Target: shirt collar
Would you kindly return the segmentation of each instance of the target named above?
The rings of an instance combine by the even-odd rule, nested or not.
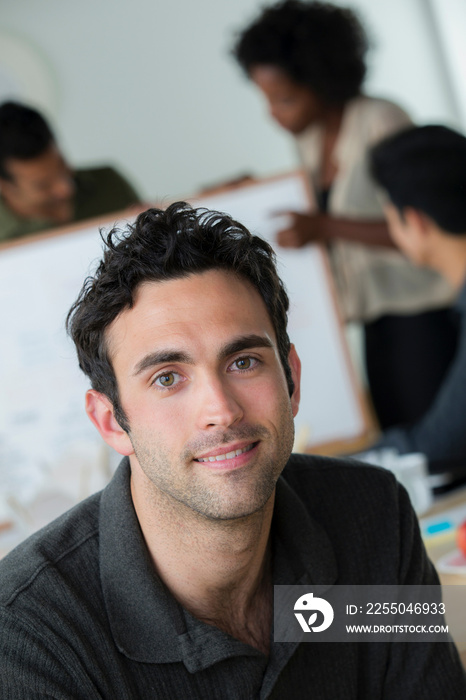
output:
[[[100,509],[100,572],[105,603],[113,636],[118,649],[132,660],[147,663],[170,663],[182,661],[191,672],[198,671],[226,658],[239,655],[262,656],[259,651],[198,620],[188,613],[173,597],[155,572],[133,507],[130,490],[130,469],[128,460],[124,458],[111,482],[102,493]],[[333,584],[337,577],[336,561],[329,538],[321,526],[312,519],[301,500],[283,476],[278,480],[272,526],[273,584]]]

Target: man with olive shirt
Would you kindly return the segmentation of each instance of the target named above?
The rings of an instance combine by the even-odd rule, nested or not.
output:
[[[66,162],[45,119],[35,110],[16,102],[5,102],[0,107],[0,242],[13,239],[58,226],[118,211],[138,202],[139,198],[133,188],[114,168],[106,167],[72,170]]]

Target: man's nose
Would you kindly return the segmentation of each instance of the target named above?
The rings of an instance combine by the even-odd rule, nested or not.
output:
[[[244,415],[243,410],[238,399],[234,394],[226,379],[213,378],[203,384],[202,389],[197,397],[198,403],[200,429],[205,429],[213,427],[218,427],[227,428],[240,421]]]
[[[55,199],[60,200],[64,200],[68,199],[72,197],[74,193],[74,183],[71,175],[65,174],[55,180],[53,192]]]

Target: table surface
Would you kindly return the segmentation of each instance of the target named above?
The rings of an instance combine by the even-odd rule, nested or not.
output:
[[[451,508],[466,504],[466,486],[449,494],[440,496],[428,511],[421,516],[426,517],[440,514]],[[455,549],[455,530],[448,535],[437,538],[433,538],[425,542],[427,551],[432,562],[436,565],[440,558],[445,554]],[[438,573],[442,584],[443,585],[462,585],[466,586],[466,575]],[[459,635],[455,635],[454,639],[460,653],[463,663],[466,669],[466,629]],[[465,607],[466,605],[466,588],[465,590]]]

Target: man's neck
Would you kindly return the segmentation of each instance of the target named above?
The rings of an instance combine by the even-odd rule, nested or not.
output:
[[[151,493],[150,504],[140,489],[134,487],[134,474],[131,483],[133,501],[140,525],[153,562],[158,574],[178,601],[194,616],[265,652],[268,651],[271,622],[272,600],[272,586],[269,536],[273,512],[274,494],[260,511],[244,518],[227,521],[208,519],[158,493]]]
[[[459,291],[466,281],[466,236],[458,236],[441,234],[441,238],[438,245],[435,250],[432,250],[430,265],[447,279],[454,288]]]

